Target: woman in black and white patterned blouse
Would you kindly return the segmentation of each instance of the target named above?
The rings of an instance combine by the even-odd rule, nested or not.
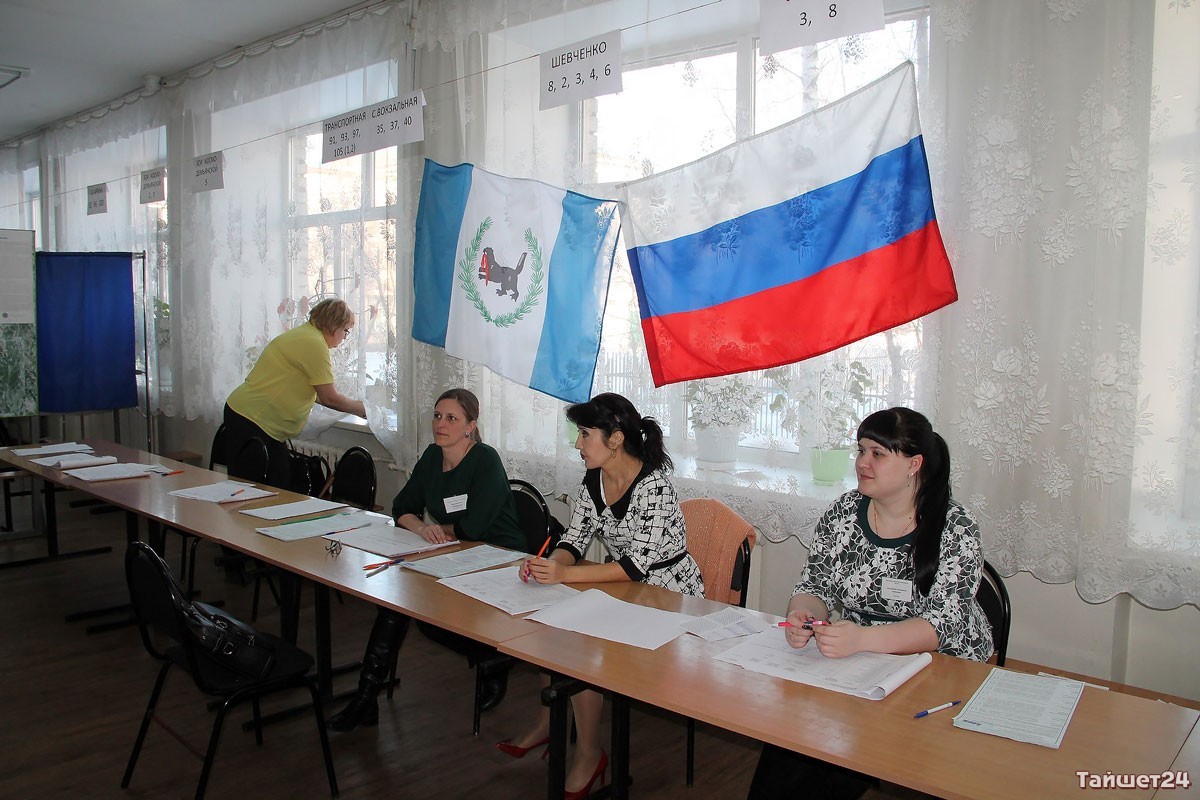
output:
[[[567,416],[580,430],[575,444],[587,469],[573,509],[571,525],[551,553],[544,558],[528,559],[523,567],[527,577],[540,583],[586,583],[620,581],[639,581],[696,596],[703,596],[703,582],[698,565],[687,552],[685,523],[675,490],[668,476],[673,463],[665,450],[661,428],[654,419],[641,416],[631,402],[618,394],[606,393],[567,408]],[[600,746],[601,694],[585,690],[572,698],[577,730],[576,748],[566,779],[567,798],[586,797],[597,778],[603,780],[608,758]],[[501,750],[517,758],[548,740],[549,716],[544,708],[536,725],[522,737],[497,743]],[[578,564],[592,540],[598,535],[612,560],[605,563]]]
[[[978,527],[967,511],[951,498],[949,450],[923,414],[898,406],[869,415],[858,428],[857,489],[838,497],[818,522],[807,565],[788,606],[786,641],[797,649],[813,643],[826,657],[841,658],[860,652],[905,654],[932,651],[983,662],[993,654],[991,629],[975,597],[982,577],[983,558]],[[748,796],[752,800],[788,797],[857,798],[870,786],[870,778],[768,745],[764,749]]]

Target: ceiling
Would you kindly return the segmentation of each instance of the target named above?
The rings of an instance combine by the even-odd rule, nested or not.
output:
[[[11,77],[6,68],[27,70],[20,78],[0,89],[0,142],[8,141],[46,125],[122,97],[145,86],[147,75],[168,77],[238,48],[365,4],[359,0],[120,0],[0,0],[0,85]]]

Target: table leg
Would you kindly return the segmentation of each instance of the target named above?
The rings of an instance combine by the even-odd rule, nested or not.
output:
[[[280,570],[278,576],[280,583],[280,637],[285,641],[293,645],[297,643],[299,622],[301,577],[285,570]]]
[[[112,547],[106,546],[62,553],[59,548],[55,499],[55,490],[42,478],[30,474],[31,484],[33,529],[29,532],[13,532],[5,534],[4,539],[17,539],[32,536],[45,536],[48,555],[15,561],[0,563],[0,569],[32,565],[54,560],[106,553],[111,552]]]
[[[568,706],[574,687],[574,681],[566,680],[557,675],[551,675],[551,684],[542,690],[542,703],[549,707],[550,717],[547,796],[548,800],[562,800],[565,793],[566,756],[569,710]]]
[[[330,590],[322,583],[314,582],[314,601],[317,683],[321,698],[325,701],[329,701],[333,695],[332,679],[333,675],[331,644]]]
[[[615,800],[627,800],[629,793],[629,749],[630,727],[630,703],[628,698],[614,693],[611,697],[612,703],[611,740],[612,756],[610,764],[612,771],[611,797]]]

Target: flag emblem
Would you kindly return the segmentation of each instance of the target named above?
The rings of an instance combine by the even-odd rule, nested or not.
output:
[[[496,327],[505,328],[524,318],[538,303],[543,293],[545,274],[541,249],[532,229],[526,228],[524,234],[525,249],[520,255],[515,267],[503,266],[497,258],[493,247],[482,245],[493,222],[491,217],[485,217],[478,227],[459,265],[458,280],[467,297],[483,319]],[[515,307],[506,313],[495,313],[492,307],[484,298],[492,284],[496,284],[495,295],[501,298],[508,298]],[[530,270],[524,293],[520,290],[522,273],[530,256]],[[479,267],[473,276],[472,265],[477,263]],[[484,290],[481,294],[480,282]]]

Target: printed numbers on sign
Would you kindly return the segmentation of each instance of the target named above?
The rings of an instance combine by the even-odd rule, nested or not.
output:
[[[343,147],[335,147],[333,150],[333,158],[339,158],[351,155],[356,152],[356,145],[350,144]]]
[[[612,69],[611,64],[605,64],[601,71],[594,68],[585,73],[575,72],[573,80],[566,73],[559,80],[552,80],[547,83],[547,90],[552,93],[558,90],[568,89],[571,85],[580,86],[588,82],[596,81],[603,77],[608,77],[612,75]]]
[[[812,18],[810,19],[807,11],[801,11],[799,14],[799,19],[798,24],[802,26],[808,26],[813,24]],[[832,3],[829,7],[828,14],[829,18],[835,18],[837,15],[837,5]]]

